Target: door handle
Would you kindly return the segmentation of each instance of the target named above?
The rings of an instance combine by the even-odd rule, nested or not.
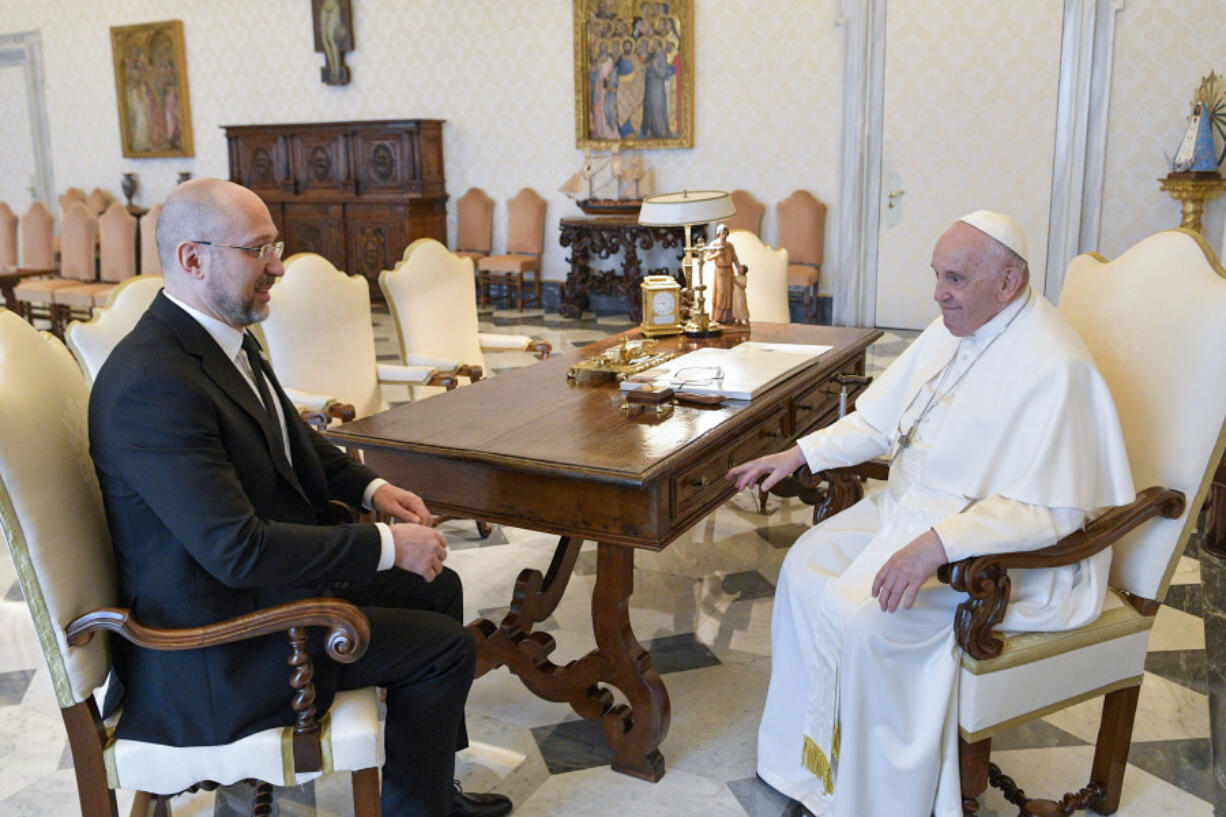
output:
[[[888,202],[886,207],[891,210],[895,206],[894,202],[895,198],[900,197],[905,194],[905,190],[900,189],[896,190],[892,190],[887,193]]]

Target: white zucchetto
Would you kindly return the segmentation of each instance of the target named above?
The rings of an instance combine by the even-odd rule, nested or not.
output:
[[[987,210],[979,210],[961,217],[958,221],[968,224],[996,240],[1014,252],[1024,261],[1028,261],[1028,246],[1024,233],[1018,224],[1009,217],[1001,213]]]

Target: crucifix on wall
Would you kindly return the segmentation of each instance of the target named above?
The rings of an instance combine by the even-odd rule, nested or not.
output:
[[[325,57],[325,63],[321,70],[321,82],[330,85],[341,85],[348,84],[350,80],[350,70],[344,63],[344,53],[353,50],[353,38],[351,0],[311,0],[314,31],[314,47],[316,52],[322,52]]]

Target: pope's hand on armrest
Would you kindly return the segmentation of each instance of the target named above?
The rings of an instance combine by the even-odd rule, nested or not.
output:
[[[426,384],[433,378],[438,367],[427,364],[404,365],[380,363],[377,366],[377,376],[380,382],[391,383]]]

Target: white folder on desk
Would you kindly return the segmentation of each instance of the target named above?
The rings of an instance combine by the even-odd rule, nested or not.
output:
[[[693,393],[721,395],[729,399],[750,400],[795,371],[810,364],[831,346],[755,342],[749,341],[730,349],[704,348],[675,358],[660,366],[639,374],[621,384],[622,390],[629,391],[640,387],[647,382]]]

